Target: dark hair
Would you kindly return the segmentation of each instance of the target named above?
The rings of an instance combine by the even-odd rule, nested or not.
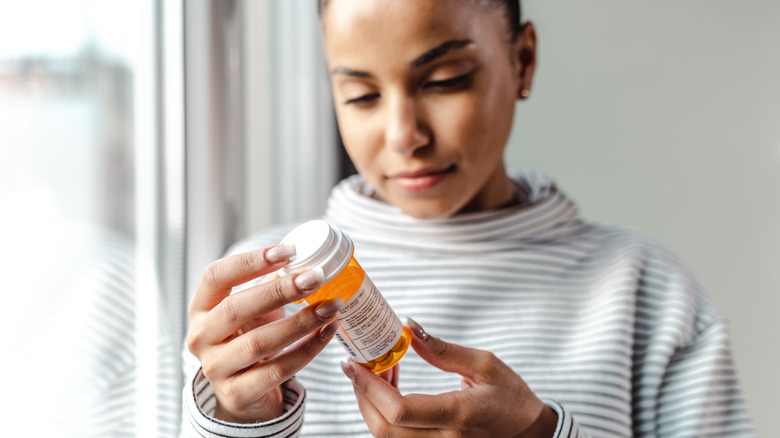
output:
[[[479,0],[479,3],[485,6],[489,6],[502,9],[504,15],[507,22],[511,40],[514,41],[520,34],[522,30],[521,19],[521,4],[520,0]]]
[[[480,5],[500,8],[502,9],[508,24],[508,28],[510,36],[513,41],[520,35],[522,29],[521,20],[522,16],[521,11],[521,5],[520,0],[476,0]],[[324,8],[327,4],[328,0],[317,0],[318,13],[320,17]]]

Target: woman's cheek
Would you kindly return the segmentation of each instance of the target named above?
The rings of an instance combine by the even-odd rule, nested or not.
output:
[[[343,141],[348,154],[358,170],[362,173],[371,169],[371,163],[378,154],[381,147],[381,135],[366,121],[350,115],[342,114],[339,125]]]
[[[443,129],[439,130],[453,141],[446,143],[457,144],[469,144],[480,141],[487,133],[490,119],[486,113],[486,108],[478,97],[467,94],[452,102],[448,109],[440,118]]]

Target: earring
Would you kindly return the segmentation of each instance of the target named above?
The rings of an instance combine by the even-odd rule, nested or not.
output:
[[[520,92],[521,97],[524,98],[528,98],[530,95],[530,90],[526,88],[522,88]]]

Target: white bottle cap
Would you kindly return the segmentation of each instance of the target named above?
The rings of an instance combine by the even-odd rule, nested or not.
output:
[[[354,247],[350,238],[337,227],[333,226],[322,220],[312,220],[295,228],[282,239],[281,245],[291,244],[295,245],[296,255],[291,258],[289,263],[278,271],[281,276],[299,273],[310,269],[322,268],[324,273],[326,282],[335,277],[348,263],[352,256]]]

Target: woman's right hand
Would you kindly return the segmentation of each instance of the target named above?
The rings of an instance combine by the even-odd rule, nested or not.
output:
[[[307,307],[287,317],[282,306],[313,294],[325,279],[321,270],[306,271],[296,276],[279,277],[274,272],[285,265],[294,254],[294,246],[273,246],[223,258],[210,264],[201,277],[189,307],[190,327],[187,337],[188,348],[201,362],[204,375],[208,378],[217,400],[216,418],[237,423],[251,423],[271,420],[282,415],[283,405],[281,384],[290,378],[312,360],[328,343],[339,326],[334,316],[343,304],[340,298]],[[264,282],[231,295],[232,288],[264,275],[268,276]]]

